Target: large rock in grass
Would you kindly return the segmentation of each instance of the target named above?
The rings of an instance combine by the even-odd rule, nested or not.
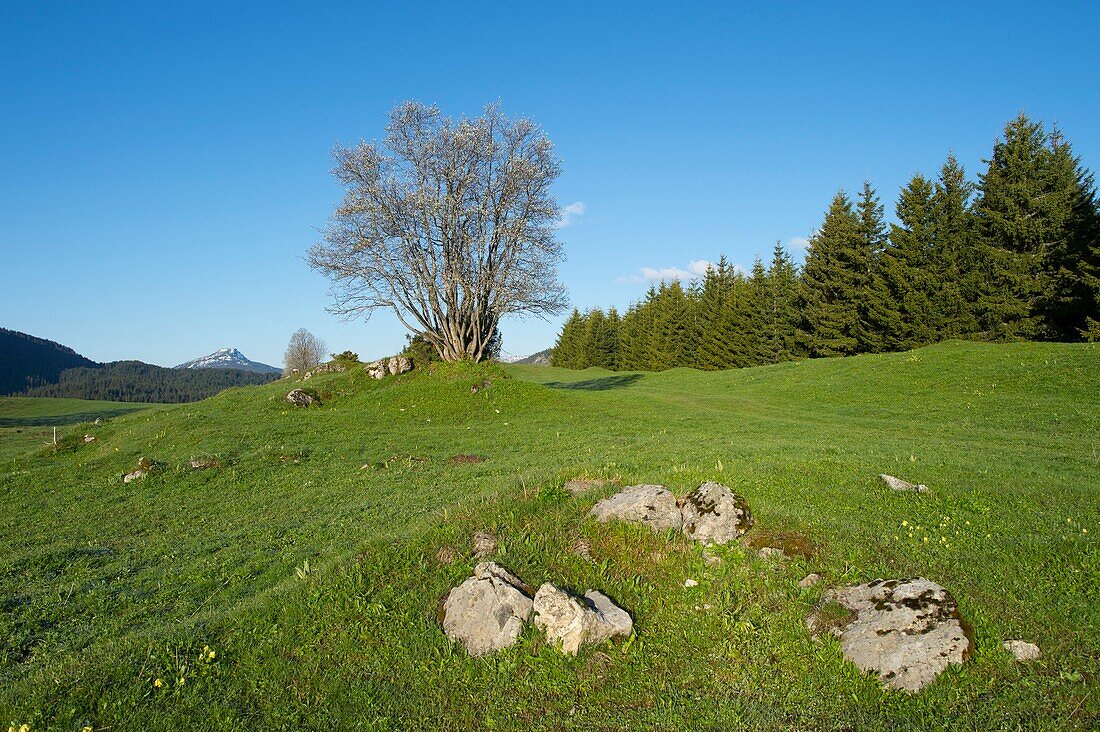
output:
[[[753,524],[753,518],[748,505],[744,498],[732,492],[729,488],[714,482],[705,482],[685,498],[682,508],[683,531],[688,537],[705,544],[726,544],[742,536]]]
[[[583,597],[575,596],[550,583],[544,583],[534,597],[535,625],[545,632],[548,640],[568,655],[576,655],[583,643],[598,644],[617,636],[628,637],[634,625],[629,614],[617,606],[606,596],[598,591],[588,590]]]
[[[399,375],[411,371],[413,367],[411,360],[407,357],[399,355],[389,358],[386,363],[387,370],[390,375]]]
[[[514,575],[494,562],[482,562],[475,567],[474,574],[447,594],[442,603],[441,618],[443,629],[448,638],[461,642],[471,656],[480,656],[511,646],[517,641],[532,613],[533,603],[526,585]]]
[[[838,604],[849,612],[841,622],[832,624],[831,631],[838,636],[843,654],[861,670],[873,672],[889,687],[914,693],[929,684],[951,664],[961,664],[972,655],[973,643],[960,615],[956,601],[945,588],[923,577],[909,579],[876,580],[870,583],[828,590],[824,595],[816,613],[832,604]]]
[[[286,401],[298,407],[307,407],[315,403],[319,404],[320,400],[304,390],[297,388],[287,394]]]
[[[671,529],[680,529],[684,523],[676,496],[663,486],[653,485],[638,485],[629,487],[618,493],[595,504],[590,512],[600,523],[615,520],[642,523],[659,532]]]

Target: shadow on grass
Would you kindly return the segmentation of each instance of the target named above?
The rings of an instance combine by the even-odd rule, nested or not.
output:
[[[551,388],[598,391],[629,387],[642,378],[643,374],[633,373],[603,377],[595,379],[573,382],[548,382],[543,385]]]
[[[78,412],[55,415],[31,415],[23,417],[0,417],[0,427],[62,426],[66,425],[93,421],[97,418],[106,419],[123,415],[146,408],[144,405],[132,407],[115,407],[107,409]]]

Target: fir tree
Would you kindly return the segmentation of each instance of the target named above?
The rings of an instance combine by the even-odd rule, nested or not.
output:
[[[935,187],[933,205],[934,252],[939,283],[936,308],[942,319],[940,338],[957,338],[977,333],[979,329],[974,313],[974,305],[978,300],[983,288],[979,265],[981,253],[975,248],[974,219],[970,201],[974,187],[966,178],[965,172],[952,153],[941,168]]]
[[[1051,195],[1050,178],[1051,156],[1043,126],[1021,114],[1006,125],[1003,138],[996,143],[986,171],[981,177],[975,211],[980,248],[980,274],[983,284],[978,300],[979,325],[994,338],[1035,338],[1041,334],[1042,324],[1037,305],[1046,288],[1043,259],[1047,247],[1060,236],[1068,213],[1066,201]]]
[[[859,322],[858,302],[863,290],[866,268],[862,255],[859,220],[846,194],[841,190],[834,197],[821,228],[812,235],[803,270],[800,297],[801,321],[799,335],[800,343],[811,356],[851,355],[859,351],[861,330]]]
[[[778,240],[774,248],[771,262],[767,274],[767,288],[761,320],[763,340],[763,352],[767,362],[774,363],[793,359],[800,355],[796,336],[799,319],[798,304],[798,271],[792,259]]]
[[[864,181],[857,207],[857,241],[849,257],[850,277],[850,286],[857,295],[857,322],[855,334],[857,339],[859,352],[877,352],[884,349],[885,341],[891,334],[888,326],[890,313],[896,310],[881,270],[882,258],[888,242],[883,206],[869,181]]]

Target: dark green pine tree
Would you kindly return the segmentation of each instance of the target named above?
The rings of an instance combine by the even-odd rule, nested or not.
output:
[[[766,334],[765,318],[769,296],[769,285],[768,272],[761,258],[756,256],[750,275],[745,282],[741,321],[741,326],[744,336],[742,366],[752,366],[771,363],[772,359]]]
[[[611,356],[606,317],[601,309],[591,309],[584,315],[583,354],[583,368],[596,366],[605,367],[605,363],[610,362]]]
[[[984,286],[981,279],[980,252],[976,247],[974,233],[975,221],[971,206],[974,187],[966,178],[965,171],[953,154],[949,154],[939,173],[933,197],[933,226],[935,266],[939,279],[935,308],[943,320],[939,339],[967,337],[980,331],[974,310]]]
[[[1003,138],[996,143],[986,171],[980,178],[979,193],[974,207],[980,251],[979,276],[983,285],[977,301],[978,324],[992,338],[1037,338],[1045,331],[1038,302],[1050,290],[1044,270],[1046,251],[1061,236],[1068,214],[1068,202],[1051,188],[1051,153],[1042,123],[1033,122],[1022,114],[1006,125]]]
[[[575,308],[570,316],[563,325],[551,354],[551,365],[563,368],[583,368],[583,355],[585,322],[579,310]]]
[[[1081,339],[1089,330],[1089,320],[1100,320],[1100,312],[1097,308],[1097,248],[1100,244],[1100,213],[1098,209],[1093,174],[1083,166],[1061,133],[1056,129],[1051,133],[1046,188],[1061,221],[1060,235],[1051,237],[1043,253],[1042,268],[1042,289],[1037,299],[1037,307],[1043,322],[1043,336],[1054,340],[1069,341]]]
[[[654,331],[651,346],[651,357],[654,371],[693,364],[696,348],[693,338],[692,315],[688,296],[679,281],[674,280],[670,283],[662,283],[658,290],[658,295],[654,303],[655,308],[653,322]]]
[[[886,310],[889,320],[884,323],[885,346],[889,350],[905,350],[936,342],[943,330],[943,317],[938,308],[938,294],[941,278],[935,251],[934,184],[917,173],[900,193],[896,207],[896,213],[899,223],[891,227],[890,244],[882,259],[881,271],[889,292],[892,308]]]
[[[735,272],[723,255],[715,266],[708,269],[703,281],[697,306],[699,314],[700,333],[696,366],[701,369],[716,370],[731,368],[735,364],[736,348],[734,325],[731,317]]]
[[[888,339],[893,335],[889,328],[890,314],[895,308],[882,271],[883,254],[888,244],[887,229],[884,217],[884,210],[875,190],[868,181],[864,181],[857,205],[858,229],[858,242],[850,256],[851,286],[857,293],[857,326],[856,333],[858,352],[880,352],[886,348]]]
[[[845,192],[841,190],[835,195],[821,227],[811,238],[803,270],[799,301],[802,315],[799,331],[799,344],[811,356],[851,355],[859,352],[861,331],[858,309],[865,279],[866,263],[862,255],[863,247],[860,235],[860,222]]]
[[[797,343],[797,329],[799,320],[798,303],[798,272],[793,260],[778,240],[774,246],[772,259],[767,272],[767,284],[761,317],[762,351],[767,362],[772,363],[791,360],[801,355]]]

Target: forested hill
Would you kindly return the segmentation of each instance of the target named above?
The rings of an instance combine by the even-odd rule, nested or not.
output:
[[[0,328],[0,395],[19,394],[30,396],[56,397],[135,402],[189,402],[204,399],[230,387],[263,384],[278,378],[278,374],[258,373],[235,369],[172,369],[136,361],[123,361],[99,364],[58,343],[13,330]]]
[[[0,327],[0,395],[20,392],[26,389],[57,381],[63,370],[79,367],[93,367],[97,364],[60,343]]]
[[[232,369],[178,369],[166,368],[137,361],[121,361],[106,364],[70,369],[61,373],[58,382],[39,386],[25,391],[26,396],[60,397],[116,401],[173,403],[199,401],[230,387],[263,384],[279,378],[278,374],[265,374]]]

